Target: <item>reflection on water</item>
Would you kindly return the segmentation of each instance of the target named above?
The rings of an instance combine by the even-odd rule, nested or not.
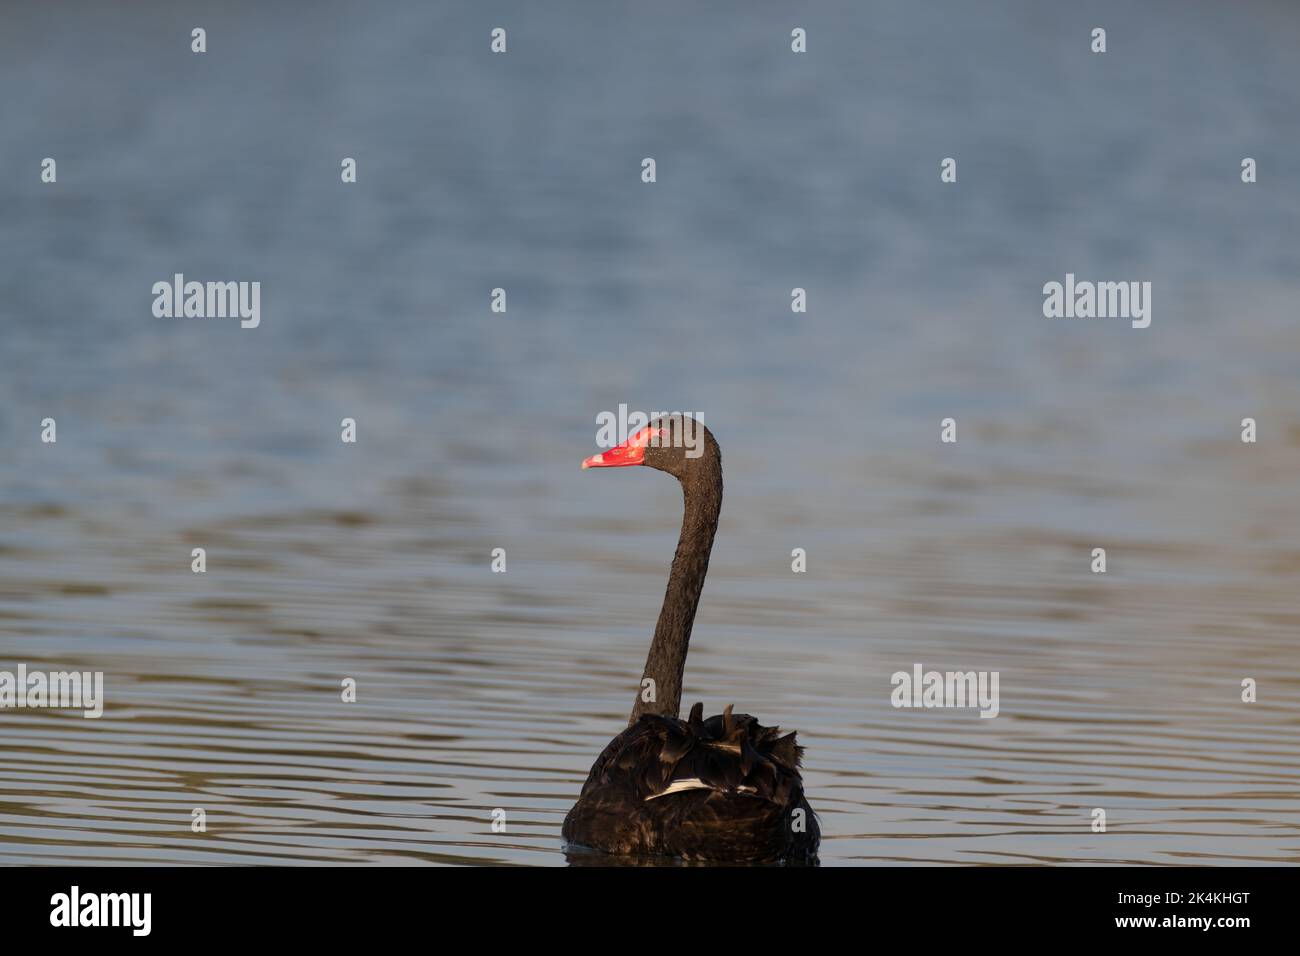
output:
[[[1104,10],[1114,52],[1090,60],[1077,18],[1007,4],[1002,12],[898,3],[800,11],[811,53],[788,55],[789,13],[674,7],[600,14],[523,3],[509,11],[509,56],[486,55],[489,20],[467,6],[338,7],[312,21],[263,5],[210,13],[207,59],[178,44],[192,25],[168,4],[82,8],[79,30],[39,6],[8,12],[0,44],[0,89],[23,91],[0,132],[4,169],[59,156],[57,189],[25,174],[1,177],[0,666],[106,671],[105,718],[32,710],[0,712],[0,862],[408,862],[565,865],[558,828],[593,759],[626,719],[675,540],[681,497],[662,474],[578,472],[604,408],[699,408],[723,445],[728,494],[687,675],[686,696],[799,730],[826,863],[1200,863],[1300,861],[1300,670],[1295,652],[1300,535],[1293,481],[1300,462],[1297,195],[1276,169],[1297,152],[1295,11],[1283,4],[1205,5],[1170,28],[1170,4]],[[1039,289],[1063,274],[1153,281],[1153,327],[1043,320]],[[262,327],[151,318],[151,285],[174,274],[262,281]],[[891,709],[889,675],[913,665],[1001,672],[1001,715]],[[1244,154],[1274,171],[1249,188],[1235,178]],[[938,157],[959,156],[959,186],[937,188]],[[359,157],[358,185],[337,182],[343,155]],[[937,443],[939,419],[959,419],[958,445]],[[809,314],[789,314],[791,287],[809,288]],[[639,184],[642,156],[658,157],[659,183]],[[1261,422],[1258,445],[1236,438],[1244,416]],[[35,440],[43,417],[58,419],[57,445]],[[358,419],[358,445],[338,442],[341,418]],[[495,286],[509,289],[509,313],[486,309]],[[1096,546],[1109,550],[1108,574],[1087,572]],[[1259,680],[1259,702],[1240,703],[1242,678]],[[808,550],[808,574],[790,573],[792,548]],[[1109,833],[1090,832],[1092,808],[1107,809]],[[189,572],[192,548],[207,549],[207,574]],[[488,571],[495,547],[507,549],[508,573]],[[358,681],[357,703],[340,702],[343,678]]]

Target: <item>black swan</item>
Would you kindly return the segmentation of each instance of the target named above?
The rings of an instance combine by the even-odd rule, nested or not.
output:
[[[619,446],[584,460],[582,468],[645,465],[677,477],[684,493],[684,519],[664,598],[629,725],[599,755],[561,830],[566,843],[620,855],[649,855],[734,863],[815,863],[820,827],[805,798],[799,769],[802,752],[793,733],[785,735],[727,707],[723,714],[703,719],[701,702],[695,704],[686,720],[678,718],[682,681],[689,640],[718,523],[723,489],[720,449],[709,430],[690,416],[675,415],[657,419]]]

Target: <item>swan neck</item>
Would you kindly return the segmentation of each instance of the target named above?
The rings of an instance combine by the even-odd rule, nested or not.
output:
[[[682,482],[684,507],[682,528],[670,572],[665,596],[654,633],[630,722],[634,722],[644,713],[678,716],[684,671],[692,627],[701,594],[719,518],[722,495],[721,465],[717,457],[709,456],[711,460],[699,474]],[[646,700],[652,688],[654,700]]]

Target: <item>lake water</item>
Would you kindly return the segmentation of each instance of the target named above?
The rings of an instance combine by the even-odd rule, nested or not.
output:
[[[822,864],[1277,863],[1300,861],[1300,501],[1300,249],[1298,8],[1279,2],[1072,5],[898,2],[869,4],[454,4],[31,4],[5,11],[0,51],[0,668],[104,670],[107,702],[100,721],[64,711],[0,710],[0,862],[566,864],[559,827],[594,757],[627,718],[676,538],[681,498],[672,480],[651,471],[580,472],[603,409],[698,411],[723,446],[727,497],[688,665],[685,696],[800,731],[809,799],[822,818]],[[890,674],[924,667],[1000,672],[1000,714],[892,708]],[[1152,324],[1042,317],[1044,282],[1079,278],[1152,282]],[[262,282],[262,323],[152,317],[152,283],[187,278]],[[508,54],[487,51],[494,26],[508,28]],[[958,159],[958,183],[939,183],[939,160]],[[1093,26],[1108,28],[1108,53],[1088,51]],[[189,52],[191,27],[207,28],[208,53]],[[958,443],[939,443],[939,420],[957,419]],[[339,182],[343,156],[358,159],[357,184]],[[789,52],[793,27],[808,30],[808,54]],[[809,312],[791,314],[791,288],[807,289]],[[508,290],[508,313],[488,310],[493,287]],[[57,158],[57,184],[39,182],[44,156]],[[1239,441],[1242,418],[1258,420],[1259,442]],[[1239,181],[1244,156],[1258,160],[1259,182]],[[338,440],[343,417],[358,421],[356,445]],[[1108,572],[1091,574],[1092,548],[1107,548]],[[657,159],[657,183],[639,181],[644,156]],[[57,419],[57,444],[39,441],[44,417]],[[194,547],[207,549],[207,574],[189,570]],[[808,573],[791,573],[792,549],[807,550]],[[506,549],[507,573],[490,572],[492,549]],[[1092,809],[1106,809],[1108,833],[1091,832]]]

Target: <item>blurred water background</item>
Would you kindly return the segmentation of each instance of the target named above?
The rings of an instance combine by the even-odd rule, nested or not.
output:
[[[653,471],[579,472],[603,409],[698,411],[723,445],[727,498],[687,671],[686,696],[800,731],[810,798],[823,819],[822,863],[1272,863],[1300,861],[1300,687],[1296,473],[1300,465],[1299,8],[1290,3],[893,3],[73,3],[8,5],[0,38],[0,667],[105,670],[104,718],[48,710],[0,711],[0,862],[566,864],[558,829],[594,757],[627,718],[681,517],[676,484]],[[912,667],[999,670],[1002,714],[892,709],[889,677]],[[151,284],[179,272],[195,280],[261,280],[262,323],[153,318]],[[1153,282],[1153,322],[1044,319],[1041,287],[1065,277]],[[958,184],[939,183],[939,160],[958,158]],[[343,156],[358,159],[359,183],[339,182]],[[1108,53],[1088,51],[1093,26],[1108,29]],[[495,26],[508,29],[508,54],[488,52]],[[58,159],[58,184],[38,180],[43,157]],[[358,421],[358,444],[339,442],[341,418]],[[808,314],[790,313],[793,287],[808,289]],[[57,419],[57,445],[38,441],[42,418]],[[1259,183],[1239,181],[1244,156],[1259,161]],[[790,53],[792,28],[808,30],[808,54]],[[958,444],[938,442],[946,416],[958,419]],[[508,313],[488,311],[493,287],[508,290]],[[1258,444],[1238,440],[1245,416],[1259,421]],[[1109,833],[1091,833],[1091,808],[1107,809]],[[1258,703],[1240,702],[1242,678],[1259,680]],[[190,53],[192,27],[207,29],[208,53]],[[207,549],[208,573],[190,573],[193,547]],[[343,677],[359,681],[357,703],[339,701]],[[644,156],[657,159],[658,183],[640,183]],[[1097,546],[1108,548],[1108,573],[1088,570]],[[793,548],[807,549],[808,573],[791,573]],[[206,809],[208,833],[190,832],[194,807]],[[508,573],[489,571],[496,547],[507,549]]]

